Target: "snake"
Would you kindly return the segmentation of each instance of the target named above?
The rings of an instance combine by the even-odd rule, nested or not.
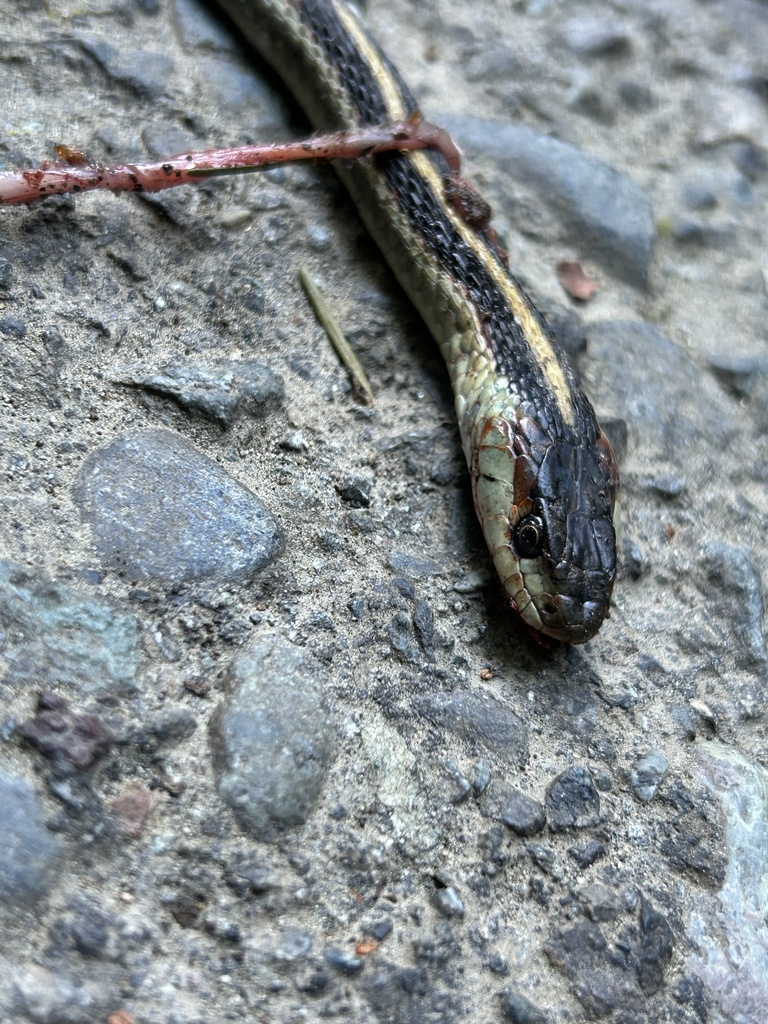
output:
[[[506,254],[490,227],[477,223],[450,198],[446,161],[438,151],[386,152],[335,165],[367,228],[439,346],[451,379],[461,442],[469,471],[476,512],[507,601],[531,636],[548,647],[559,642],[578,644],[592,639],[608,616],[617,568],[618,469],[613,449],[545,320],[509,268]],[[419,106],[400,74],[344,0],[216,0],[248,42],[286,83],[316,130],[344,130],[418,118]]]

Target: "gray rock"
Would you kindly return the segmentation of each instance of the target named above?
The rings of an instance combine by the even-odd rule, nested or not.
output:
[[[436,909],[442,916],[450,918],[455,917],[463,917],[465,912],[464,904],[453,886],[447,886],[447,887],[435,889],[432,895],[432,902]]]
[[[50,579],[29,569],[5,561],[0,563],[0,620],[9,633],[3,654],[6,661],[6,681],[25,686],[55,686],[63,683],[87,692],[102,690],[122,693],[134,689],[140,663],[139,630],[134,616],[120,610],[111,602]]]
[[[594,825],[599,821],[600,803],[598,791],[589,772],[580,766],[574,765],[556,778],[547,789],[545,805],[549,827],[554,831],[561,831],[570,828],[582,828]]]
[[[659,992],[664,983],[664,973],[673,953],[673,935],[666,920],[643,896],[640,902],[638,925],[624,935],[618,949],[610,945],[601,929],[592,921],[581,921],[556,933],[545,945],[545,952],[551,963],[570,979],[574,995],[585,1009],[589,1020],[605,1018],[618,1008],[644,1016],[647,1005],[644,998]]]
[[[664,972],[672,957],[674,946],[673,934],[665,916],[655,909],[645,897],[641,895],[639,920],[640,930],[639,938],[631,944],[635,969],[641,989],[646,996],[652,996],[661,991],[664,985]]]
[[[142,372],[139,368],[128,371],[121,381],[146,391],[172,399],[190,414],[213,420],[228,429],[240,417],[263,415],[283,398],[283,381],[267,367],[254,361],[221,360],[210,365],[194,364],[169,364],[154,372]]]
[[[13,267],[11,262],[4,257],[0,257],[0,289],[7,291],[11,288],[13,281]]]
[[[638,799],[645,803],[649,803],[655,796],[661,783],[669,768],[669,764],[665,756],[659,751],[651,751],[637,762],[631,772],[631,781],[633,790]]]
[[[682,451],[691,447],[691,438],[699,438],[711,450],[721,451],[740,429],[732,408],[715,384],[704,375],[681,347],[674,344],[653,326],[635,321],[604,321],[590,325],[588,330],[590,365],[590,395],[602,414],[622,417],[628,421],[634,434],[655,452],[661,452],[675,465]],[[648,366],[654,366],[654,387],[647,387]],[[701,406],[707,407],[708,415],[702,419]]]
[[[163,429],[125,435],[93,453],[83,464],[74,496],[94,535],[95,544],[104,563],[120,570],[132,580],[153,580],[171,588],[192,581],[250,579],[274,559],[281,547],[278,523],[254,495],[179,436]]]
[[[484,802],[483,813],[500,820],[519,836],[530,837],[541,831],[547,821],[542,804],[514,787],[503,784],[494,784]]]
[[[587,885],[580,889],[577,894],[579,901],[584,907],[589,918],[596,922],[604,922],[616,920],[622,910],[621,895],[615,889],[598,882]]]
[[[738,398],[750,398],[755,392],[761,375],[768,373],[768,361],[764,362],[754,358],[739,356],[728,353],[721,353],[709,358],[709,367],[713,374],[724,387]]]
[[[716,592],[719,596],[717,615],[712,616],[710,627],[717,630],[718,636],[710,643],[716,651],[724,642],[733,648],[733,655],[737,667],[765,676],[768,660],[765,634],[763,630],[763,602],[761,577],[750,549],[712,541],[705,549],[697,582],[703,597]]]
[[[738,751],[713,742],[701,745],[696,754],[695,770],[697,779],[719,803],[724,813],[726,866],[722,887],[711,895],[699,892],[699,898],[689,905],[687,931],[692,943],[687,965],[692,973],[701,978],[710,995],[735,1024],[747,1024],[765,1019],[768,1006],[768,948],[765,931],[765,908],[768,904],[768,772]]]
[[[167,54],[138,50],[117,49],[100,37],[84,35],[78,39],[83,51],[93,58],[105,73],[114,83],[127,88],[143,99],[153,100],[162,95],[166,90],[173,73],[173,63]]]
[[[606,849],[605,844],[597,840],[592,840],[582,845],[574,846],[568,848],[568,853],[580,869],[584,870],[589,867],[606,854]]]
[[[526,849],[531,858],[539,869],[557,881],[563,880],[564,875],[564,868],[553,848],[542,843],[536,842],[531,842],[526,845]]]
[[[224,801],[231,807],[243,828],[265,841],[275,841],[284,830],[302,824],[311,812],[323,785],[331,751],[331,726],[323,703],[324,677],[306,653],[272,634],[258,640],[231,663],[224,679],[230,693],[213,718],[210,735],[219,791]]]
[[[210,10],[190,0],[173,0],[171,7],[174,28],[186,49],[201,48],[215,51],[219,50],[230,52],[236,51],[235,41],[232,34],[219,18],[215,17]]]
[[[658,794],[658,802],[665,806],[666,814],[659,822],[659,849],[675,869],[695,881],[697,885],[717,890],[723,885],[728,861],[728,855],[723,817],[718,803],[706,789],[693,793],[676,780],[671,780],[670,784]]]
[[[66,911],[53,925],[51,931],[55,935],[56,943],[70,950],[74,950],[81,956],[91,960],[116,960],[124,951],[117,934],[119,919],[111,913],[93,897],[80,892],[69,903]]]
[[[60,853],[60,847],[42,822],[42,809],[33,790],[23,778],[9,774],[0,775],[0,819],[3,831],[2,852],[0,859],[0,906],[15,910],[32,905],[49,891]]]
[[[389,558],[389,564],[392,569],[412,579],[419,579],[439,574],[442,570],[438,563],[429,558],[416,556],[400,551],[392,551]]]
[[[361,988],[369,1004],[373,1019],[382,1024],[401,1024],[431,1021],[438,1021],[442,1024],[455,1024],[466,1019],[466,1007],[459,991],[455,989],[447,991],[436,985],[425,966],[413,967],[402,967],[391,962],[379,960],[374,971],[362,975]]]
[[[326,960],[330,966],[344,975],[353,976],[360,973],[363,969],[365,965],[365,959],[349,951],[332,947],[326,950],[325,956]]]
[[[70,977],[60,969],[50,970],[32,963],[26,963],[16,970],[14,981],[14,1011],[35,1024],[91,1024],[98,1020],[105,1020],[110,1011],[120,1007],[120,999],[111,984],[90,979],[82,980]]]
[[[17,339],[22,339],[26,336],[27,330],[24,320],[15,316],[9,315],[0,319],[0,334]]]
[[[511,80],[520,71],[520,63],[516,52],[499,40],[481,48],[481,51],[468,57],[464,66],[464,73],[467,80],[472,81],[484,80],[497,81]]]
[[[484,154],[499,162],[512,175],[532,188],[556,211],[581,254],[597,261],[632,284],[643,286],[647,279],[654,229],[650,200],[644,191],[628,177],[603,162],[561,141],[542,135],[522,126],[487,122],[478,119],[443,117],[440,122],[467,152]]]
[[[478,744],[502,757],[507,764],[523,764],[528,756],[528,733],[524,721],[508,707],[484,691],[475,690],[444,695],[439,693],[420,695],[414,698],[414,709],[425,719],[448,730],[474,744]]]
[[[411,664],[418,664],[422,659],[422,649],[417,641],[413,619],[403,611],[399,611],[390,621],[388,628],[389,641],[394,651],[405,661]]]
[[[370,922],[365,922],[363,925],[364,934],[372,936],[378,941],[382,941],[388,937],[392,932],[394,927],[392,918],[388,917],[384,917]]]
[[[502,1019],[510,1024],[548,1024],[550,1017],[527,998],[510,986],[506,986],[499,994]]]

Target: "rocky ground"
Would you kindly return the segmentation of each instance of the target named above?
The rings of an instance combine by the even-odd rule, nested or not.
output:
[[[364,14],[434,120],[449,125],[466,151],[466,171],[490,197],[514,266],[550,315],[620,453],[623,487],[622,565],[611,621],[584,649],[535,649],[506,612],[473,516],[445,372],[430,339],[383,264],[330,169],[293,167],[154,197],[94,195],[3,211],[0,220],[0,555],[0,815],[1,1023],[217,1024],[230,1021],[567,1022],[758,1024],[768,1018],[768,752],[763,582],[768,570],[768,256],[768,5],[758,0],[617,0],[574,5],[562,0],[369,0]],[[307,126],[274,76],[193,0],[0,0],[1,167],[31,166],[63,142],[103,161],[168,155],[190,147],[301,136]],[[373,381],[375,409],[359,404],[297,282],[301,265],[317,278]],[[558,282],[557,264],[580,260],[599,288],[588,304],[571,300]]]

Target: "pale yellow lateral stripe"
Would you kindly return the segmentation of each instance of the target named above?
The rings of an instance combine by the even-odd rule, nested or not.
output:
[[[407,115],[398,86],[376,49],[371,43],[356,20],[347,8],[342,4],[333,3],[334,8],[339,18],[350,35],[354,40],[359,50],[364,56],[382,92],[391,121],[405,120]]]
[[[556,399],[565,423],[574,424],[575,412],[564,373],[550,341],[542,329],[528,302],[481,242],[476,234],[443,200],[444,186],[441,177],[428,157],[422,151],[409,154],[417,170],[429,183],[435,195],[441,200],[445,214],[453,223],[466,242],[475,252],[509,304],[516,322],[523,333]],[[382,92],[392,121],[406,118],[407,114],[395,79],[350,12],[343,5],[334,3],[334,7],[340,19],[368,63]]]

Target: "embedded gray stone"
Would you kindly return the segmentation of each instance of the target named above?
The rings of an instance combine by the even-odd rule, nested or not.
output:
[[[251,360],[219,360],[209,365],[199,364],[168,364],[152,372],[138,367],[130,369],[123,382],[141,389],[173,400],[190,414],[217,422],[227,429],[240,417],[262,414],[283,396],[282,380],[266,366]]]
[[[92,454],[83,465],[74,496],[93,532],[95,545],[104,563],[122,571],[129,579],[155,581],[170,587],[194,581],[211,580],[219,582],[251,579],[277,556],[281,545],[278,523],[256,496],[183,438],[163,429],[123,435]]]
[[[284,830],[302,824],[310,814],[321,791],[331,754],[332,728],[324,704],[325,677],[308,653],[274,635],[265,635],[232,661],[224,680],[229,693],[212,720],[210,737],[219,791],[224,801],[231,807],[242,827],[264,841],[275,841]]]
[[[131,614],[120,610],[115,603],[69,585],[57,582],[40,573],[8,561],[0,561],[0,622],[9,634],[3,654],[6,664],[6,681],[22,686],[56,686],[63,683],[83,691],[110,690],[122,694],[134,688],[141,658],[138,624]]]
[[[636,796],[644,803],[649,803],[655,796],[661,783],[669,768],[669,764],[665,756],[659,751],[651,751],[637,762],[632,771],[631,776],[632,786]]]
[[[578,828],[588,827],[599,822],[600,806],[599,795],[589,771],[582,767],[574,765],[558,776],[547,789],[546,798],[547,821],[552,831],[561,831],[571,827]]]
[[[0,905],[15,909],[31,905],[48,892],[60,854],[60,845],[42,823],[42,809],[32,788],[23,777],[9,774],[0,776],[0,818],[3,834],[0,861]]]
[[[602,161],[568,144],[518,125],[485,121],[478,118],[445,116],[440,119],[440,124],[447,129],[466,152],[484,154],[499,162],[510,174],[536,191],[555,211],[583,254],[600,262],[610,270],[635,285],[644,285],[647,279],[654,233],[653,213],[648,195],[632,179]]]

